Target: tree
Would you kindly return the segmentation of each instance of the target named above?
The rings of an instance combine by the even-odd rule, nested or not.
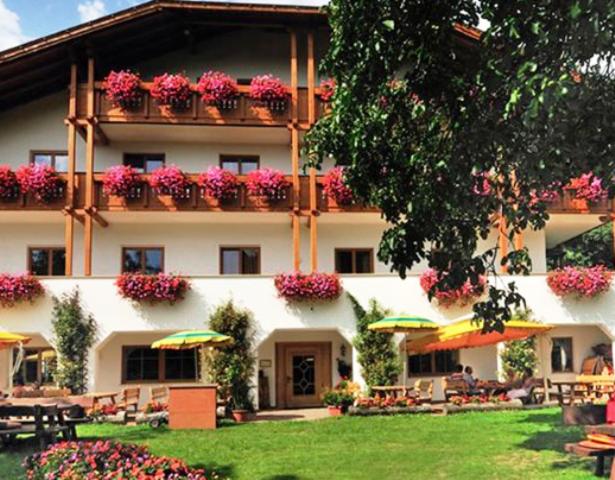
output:
[[[70,293],[65,294],[60,297],[53,297],[54,306],[52,323],[54,336],[53,340],[58,356],[58,364],[54,376],[59,387],[68,388],[75,394],[83,393],[87,389],[88,371],[87,366],[89,352],[95,341],[96,337],[97,325],[92,315],[85,313],[81,305],[79,290],[75,289]]]
[[[547,251],[547,265],[549,269],[560,268],[566,266],[574,266],[587,267],[600,264],[604,265],[610,269],[614,269],[613,254],[613,245],[612,222],[608,222],[581,234],[558,245],[548,250]]]
[[[355,298],[349,295],[357,321],[357,335],[354,339],[353,343],[358,353],[358,361],[362,368],[362,375],[368,386],[382,386],[395,385],[401,370],[400,361],[393,342],[393,335],[368,330],[369,325],[386,317],[388,313],[374,299],[370,300],[369,310],[365,311]]]
[[[501,354],[501,358],[503,363],[504,372],[509,380],[513,380],[520,379],[524,380],[534,375],[537,366],[538,360],[536,352],[536,342],[534,336],[529,338],[507,342],[504,349]]]
[[[378,257],[402,276],[422,259],[441,274],[432,291],[460,287],[468,278],[477,285],[482,274],[498,275],[498,246],[477,253],[478,236],[485,240],[494,227],[494,218],[507,233],[509,253],[501,252],[501,263],[512,274],[528,274],[532,266],[526,249],[514,249],[514,235],[527,228],[542,229],[549,218],[541,194],[545,188],[560,188],[572,177],[590,171],[609,180],[613,175],[615,152],[615,72],[615,0],[573,0],[569,2],[510,0],[332,0],[328,7],[332,43],[321,67],[337,81],[330,115],[324,116],[306,138],[311,165],[318,167],[324,158],[332,156],[345,167],[346,181],[359,199],[380,208],[389,226],[382,236]],[[502,330],[514,310],[525,305],[513,282],[498,288],[491,283],[487,299],[474,305],[475,317],[484,321],[484,330]],[[490,24],[479,40],[460,33],[460,25],[476,27],[480,16]]]
[[[254,411],[251,389],[255,363],[254,348],[254,331],[252,315],[249,311],[237,308],[231,299],[217,308],[210,318],[209,325],[212,330],[232,337],[234,341],[229,346],[213,349],[205,359],[205,367],[209,375],[230,397],[230,408],[236,410],[245,410]]]

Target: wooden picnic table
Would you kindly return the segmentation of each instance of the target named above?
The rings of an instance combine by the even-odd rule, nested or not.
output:
[[[77,440],[76,432],[74,424],[70,425],[65,418],[61,409],[56,405],[6,405],[0,405],[0,417],[3,425],[0,429],[0,439],[4,444],[11,443],[17,435],[26,434],[30,434],[35,436],[39,442],[39,445],[42,451],[51,443],[55,442],[59,434],[63,435],[66,440]]]
[[[582,403],[592,403],[593,400],[609,394],[614,390],[612,386],[606,385],[603,381],[579,380],[573,381],[561,381],[551,382],[552,386],[557,388],[561,404],[566,404],[566,398],[570,404],[577,402]]]
[[[386,396],[390,396],[394,398],[407,396],[408,391],[413,391],[413,388],[401,385],[396,386],[374,386],[370,388],[375,394],[379,396],[383,395]]]

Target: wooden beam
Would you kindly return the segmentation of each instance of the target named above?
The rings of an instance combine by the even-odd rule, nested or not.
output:
[[[500,214],[498,224],[498,232],[499,236],[498,241],[499,244],[500,258],[503,258],[508,255],[508,240],[506,220],[504,215]],[[501,273],[507,273],[508,269],[504,264],[501,268]]]
[[[292,216],[293,245],[293,267],[295,271],[300,271],[301,264],[300,249],[300,217],[298,213],[293,213]]]
[[[299,132],[297,128],[291,126],[291,160],[292,172],[293,194],[293,210],[298,211],[300,207],[300,188],[299,165],[300,150],[299,141]]]
[[[68,115],[70,120],[68,123],[68,138],[67,143],[68,161],[67,204],[67,209],[73,209],[75,204],[75,181],[76,159],[76,128],[75,121],[77,110],[77,92],[78,72],[77,65],[73,63],[70,69],[69,103],[68,110]],[[74,246],[74,217],[71,215],[65,215],[65,276],[72,276],[73,272]]]
[[[310,196],[310,265],[312,273],[318,271],[318,232],[317,217],[318,213],[317,208],[316,181],[316,169],[312,167],[309,172]]]
[[[95,76],[94,59],[89,57],[88,62],[87,103],[87,113],[88,123],[86,127],[86,146],[85,207],[86,213],[93,207],[94,199],[94,171],[95,149],[94,105],[95,97],[94,87],[95,81]],[[92,276],[92,257],[93,235],[93,217],[89,214],[85,216],[84,249],[84,276]]]
[[[291,106],[292,122],[294,126],[298,123],[298,67],[297,44],[297,35],[295,31],[290,31],[290,54],[291,100]]]
[[[97,208],[95,207],[91,207],[86,209],[85,208],[86,213],[94,219],[100,226],[104,228],[108,227],[109,223],[100,214]]]
[[[311,30],[307,35],[307,73],[308,95],[308,121],[311,127],[315,123],[316,119],[315,89],[315,71],[314,48],[314,35]]]

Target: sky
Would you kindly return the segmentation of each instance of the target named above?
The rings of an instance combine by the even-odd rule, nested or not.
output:
[[[20,44],[100,17],[127,8],[146,2],[146,0],[0,0],[0,51],[7,49]],[[325,4],[328,0],[240,0],[222,0],[226,3],[250,3],[283,4],[319,6]]]

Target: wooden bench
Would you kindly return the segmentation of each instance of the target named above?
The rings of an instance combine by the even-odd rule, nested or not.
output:
[[[34,435],[39,443],[39,447],[43,450],[50,444],[57,440],[58,435],[62,435],[67,441],[76,438],[76,433],[73,426],[72,430],[65,420],[61,410],[56,405],[44,405],[24,406],[2,405],[0,408],[0,418],[9,420],[7,427],[9,428],[0,429],[0,437],[4,444],[12,443],[17,435]],[[75,438],[71,438],[74,434]]]
[[[409,387],[401,385],[395,386],[372,386],[371,389],[375,397],[386,398],[393,398],[406,397],[408,393]]]
[[[470,390],[468,384],[462,379],[453,379],[446,377],[442,377],[442,388],[445,399],[447,402],[451,397],[455,396],[470,395]]]
[[[596,458],[595,476],[603,477],[605,470],[605,458],[608,457],[613,458],[615,454],[615,447],[611,448],[593,448],[581,445],[577,443],[570,443],[565,445],[565,450],[570,453],[583,457],[591,457]],[[615,467],[612,462],[610,477],[611,480],[615,480]]]

